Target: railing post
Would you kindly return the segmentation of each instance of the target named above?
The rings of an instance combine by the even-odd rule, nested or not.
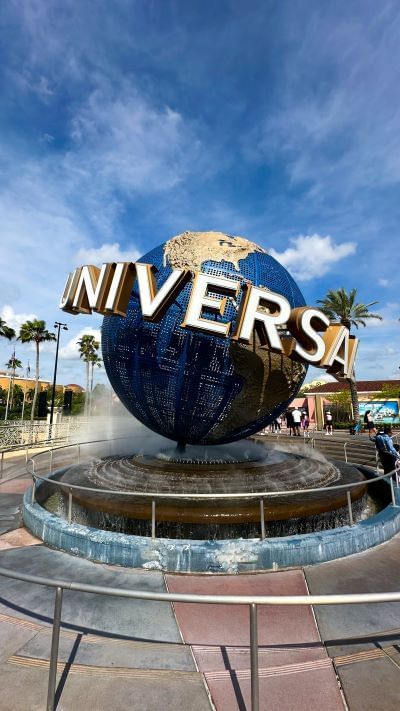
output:
[[[55,698],[56,684],[57,668],[60,628],[63,590],[61,587],[57,587],[56,591],[53,624],[50,658],[48,690],[47,703],[47,711],[54,711],[55,707]]]
[[[50,473],[52,473],[53,456],[53,451],[51,448],[50,453]]]
[[[258,660],[258,643],[257,620],[257,605],[253,603],[249,604],[250,620],[250,658],[251,680],[251,711],[259,711],[259,683]]]
[[[264,540],[266,531],[265,530],[265,525],[264,504],[264,499],[260,497],[260,511],[261,531],[261,540]]]
[[[68,523],[71,524],[72,520],[72,489],[69,489],[68,496]]]
[[[397,506],[396,501],[395,493],[394,488],[394,484],[392,476],[390,476],[391,498],[392,496],[392,504],[395,508]]]
[[[1,454],[1,466],[0,473],[0,477],[1,479],[3,475],[4,459],[4,451],[2,451]]]
[[[80,444],[78,444],[77,447],[77,463],[80,464]]]
[[[151,535],[152,539],[155,539],[156,535],[156,502],[153,498],[152,503],[152,509],[151,530]]]
[[[353,515],[352,508],[351,494],[350,490],[347,490],[347,498],[349,514],[350,524],[351,526],[354,525]]]
[[[344,450],[345,460],[346,464],[348,462],[347,451],[347,443],[348,442],[344,443]]]
[[[35,502],[36,484],[36,480],[34,476],[32,476],[32,492],[31,503],[34,504]]]

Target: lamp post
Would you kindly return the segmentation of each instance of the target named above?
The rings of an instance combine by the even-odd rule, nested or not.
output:
[[[69,330],[66,324],[55,321],[54,328],[57,328],[57,336],[56,351],[53,382],[52,390],[52,394],[49,427],[49,440],[52,436],[52,429],[54,410],[55,395],[58,357],[59,347],[60,333],[61,327],[64,330]]]

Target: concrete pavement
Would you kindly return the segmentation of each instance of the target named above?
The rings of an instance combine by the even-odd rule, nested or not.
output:
[[[214,708],[221,711],[250,710],[249,629],[247,609],[221,606],[189,605],[127,600],[66,591],[64,595],[57,684],[57,710],[72,711],[89,708],[97,711],[135,709],[154,711],[167,707],[179,711],[203,711]],[[260,708],[266,711],[300,711],[349,709],[353,711],[396,711],[400,708],[400,604],[393,603],[374,605],[326,607],[305,608],[272,608],[259,610]],[[0,485],[0,524],[5,532],[0,537],[0,565],[26,573],[139,590],[258,594],[289,594],[400,591],[400,535],[368,552],[303,569],[238,576],[166,576],[159,572],[103,566],[46,548],[20,525],[19,503],[29,480],[24,476]],[[54,590],[0,577],[0,657],[1,711],[34,711],[45,708],[54,599]]]

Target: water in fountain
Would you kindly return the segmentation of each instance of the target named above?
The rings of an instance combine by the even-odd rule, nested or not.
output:
[[[260,496],[249,500],[245,495],[313,488],[312,493],[288,497],[283,494],[272,498],[265,497],[264,508],[268,535],[285,535],[329,528],[347,521],[346,494],[344,490],[333,492],[320,492],[321,487],[342,483],[360,481],[360,486],[353,490],[354,516],[361,515],[366,491],[362,476],[356,468],[345,464],[328,462],[320,452],[287,451],[282,447],[268,447],[247,441],[224,446],[202,447],[161,447],[158,451],[113,455],[68,467],[55,476],[63,481],[95,490],[73,492],[74,521],[99,528],[141,535],[149,535],[151,531],[151,517],[152,497],[126,496],[127,492],[157,494],[156,503],[157,535],[170,538],[223,538],[250,537],[259,535],[260,517]],[[65,502],[62,495],[54,495],[53,490],[46,507],[65,510]],[[193,499],[197,494],[228,495],[223,499],[214,498],[199,500]],[[166,498],[163,494],[183,495],[178,499]],[[113,494],[105,494],[95,489],[111,489]],[[233,494],[240,494],[241,498],[233,498]]]

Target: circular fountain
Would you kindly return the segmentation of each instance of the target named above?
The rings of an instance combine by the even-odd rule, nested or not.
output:
[[[347,515],[346,490],[326,491],[321,488],[339,484],[361,482],[352,492],[354,516],[361,512],[366,488],[364,478],[357,469],[343,463],[332,464],[319,453],[292,452],[246,442],[230,446],[196,447],[162,449],[154,454],[111,456],[67,467],[53,478],[65,485],[73,485],[72,496],[75,522],[101,529],[137,535],[151,535],[152,500],[156,505],[157,536],[174,539],[227,539],[256,537],[260,528],[260,499],[263,499],[264,516],[269,536],[316,531],[335,526]],[[43,504],[50,510],[66,515],[69,489],[62,487]],[[286,492],[301,489],[313,489],[300,497],[287,496]],[[269,493],[279,492],[279,496],[268,497]],[[113,491],[105,496],[104,491]]]
[[[181,572],[237,572],[308,564],[347,555],[385,540],[400,524],[394,523],[349,526],[346,505],[352,504],[351,522],[361,516],[367,489],[359,469],[339,462],[330,462],[310,448],[286,451],[282,447],[264,448],[246,440],[284,412],[303,385],[308,363],[293,350],[302,313],[307,310],[303,295],[289,273],[262,248],[246,239],[217,232],[184,232],[148,253],[127,274],[137,274],[134,284],[110,284],[97,288],[100,312],[107,287],[118,302],[112,315],[107,308],[102,327],[102,357],[111,385],[126,409],[150,430],[179,444],[147,450],[131,445],[128,451],[97,452],[87,461],[58,469],[24,496],[24,520],[29,529],[49,545],[90,559],[108,563]],[[75,300],[87,313],[88,295],[79,293]],[[326,489],[352,483],[351,496],[344,488]],[[307,336],[301,351],[314,346]],[[250,305],[250,328],[243,328]],[[317,312],[311,309],[309,325]]]

